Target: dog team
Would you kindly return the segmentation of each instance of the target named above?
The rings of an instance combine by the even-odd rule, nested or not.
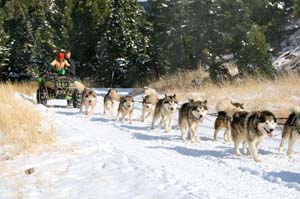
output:
[[[224,142],[229,142],[233,141],[236,155],[239,156],[241,155],[239,148],[241,143],[243,144],[243,155],[247,155],[248,148],[253,159],[257,162],[261,161],[258,156],[259,147],[263,139],[267,136],[272,137],[272,134],[277,124],[275,115],[267,110],[261,111],[249,112],[245,111],[243,103],[234,103],[227,99],[225,99],[216,104],[217,116],[214,125],[214,140],[216,140],[218,132],[223,129],[225,130],[224,137]],[[205,117],[208,112],[207,101],[202,101],[190,99],[187,103],[182,104],[178,109],[178,102],[175,95],[165,95],[163,99],[159,99],[157,93],[154,89],[145,87],[145,95],[142,99],[142,112],[141,121],[144,122],[148,117],[152,116],[152,120],[151,129],[154,129],[157,121],[160,119],[159,126],[165,129],[165,132],[170,132],[173,117],[179,108],[179,115],[178,120],[181,133],[181,137],[184,142],[189,137],[192,143],[197,143],[201,140],[197,132],[198,127],[201,125]],[[132,124],[132,118],[134,107],[134,100],[132,96],[120,96],[116,89],[109,89],[104,98],[104,114],[108,114],[113,115],[114,102],[119,102],[116,121],[119,121],[120,115],[123,123],[128,114],[130,124]],[[278,152],[282,154],[284,142],[289,139],[287,155],[291,155],[293,150],[293,146],[300,137],[300,110],[293,110],[284,125],[282,133],[282,138]],[[93,89],[85,88],[82,93],[80,112],[85,108],[85,114],[92,114],[95,108],[97,100],[97,95]]]

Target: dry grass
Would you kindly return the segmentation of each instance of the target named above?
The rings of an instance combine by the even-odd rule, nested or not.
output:
[[[37,86],[32,83],[14,84],[7,83],[5,84],[0,84],[0,145],[7,150],[11,154],[17,154],[22,151],[32,149],[33,146],[41,144],[49,144],[55,141],[54,131],[52,127],[48,129],[42,129],[42,119],[40,113],[36,110],[32,104],[26,101],[22,100],[16,98],[16,92],[20,92],[30,94],[35,91]]]
[[[257,80],[248,78],[242,82],[236,83],[226,83],[221,86],[210,83],[208,83],[198,88],[192,87],[192,80],[202,71],[193,71],[195,72],[181,73],[169,77],[165,77],[149,86],[158,90],[170,93],[176,93],[180,101],[190,98],[207,99],[209,103],[209,108],[214,109],[216,104],[221,100],[225,98],[231,99],[234,101],[245,103],[245,108],[250,111],[259,110],[269,110],[274,112],[279,117],[283,117],[287,116],[292,108],[300,105],[300,79],[298,74],[289,74],[284,76],[278,77],[274,80]]]
[[[209,74],[206,72],[200,69],[199,70],[191,71],[178,72],[174,74],[161,77],[159,80],[154,82],[150,84],[150,87],[160,90],[175,90],[179,88],[182,89],[189,90],[193,90],[193,85],[192,80],[197,79],[202,79],[208,77]]]

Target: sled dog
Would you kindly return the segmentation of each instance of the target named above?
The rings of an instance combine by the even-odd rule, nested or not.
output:
[[[109,89],[107,94],[105,95],[104,100],[104,114],[110,113],[108,114],[113,115],[113,109],[114,101],[120,101],[120,97],[121,98],[116,89]]]
[[[279,153],[282,153],[283,151],[284,142],[288,139],[289,139],[289,141],[287,155],[291,155],[293,151],[293,146],[300,137],[300,114],[299,110],[294,110],[289,116],[287,120],[284,125],[284,127],[282,131],[282,137],[281,142],[279,148]]]
[[[157,91],[151,88],[145,87],[145,95],[142,100],[142,112],[141,121],[144,122],[146,118],[150,117],[148,116],[153,116],[154,112],[155,106],[157,103],[159,99],[158,100],[158,96]]]
[[[155,104],[152,104],[151,99],[150,101],[150,97],[149,95],[145,95],[147,96],[143,97],[142,102],[142,112],[141,121],[144,122],[146,118],[147,119],[150,115],[153,115],[155,107]]]
[[[181,136],[183,141],[187,140],[186,139],[186,132],[187,130],[190,135],[192,144],[200,141],[197,131],[198,126],[201,124],[208,111],[207,106],[207,101],[195,101],[191,99],[186,103],[182,105],[179,111],[179,127],[181,131]]]
[[[230,132],[230,124],[234,113],[240,111],[244,111],[244,108],[242,103],[234,103],[225,99],[226,100],[223,100],[217,104],[216,109],[218,112],[217,117],[214,124],[214,130],[215,128],[214,135],[214,141],[215,139],[216,141],[218,132],[222,129],[225,129],[224,137],[224,141],[226,142],[230,142],[231,141]]]
[[[93,114],[94,110],[96,106],[97,98],[97,96],[94,90],[89,88],[85,88],[82,93],[81,96],[81,101],[80,112],[82,112],[84,107],[86,116],[87,115],[90,114]],[[89,111],[90,108],[90,113]]]
[[[122,114],[122,122],[124,122],[127,115],[129,115],[129,123],[132,124],[132,117],[134,106],[134,100],[132,96],[125,96],[120,98],[120,102],[119,104],[118,111],[116,119],[117,122],[119,119],[119,115]]]
[[[151,129],[154,129],[155,125],[155,122],[161,117],[160,126],[164,125],[165,131],[166,132],[170,132],[171,130],[171,125],[173,116],[176,111],[178,102],[177,103],[176,94],[173,95],[165,95],[165,98],[159,100],[155,107],[153,118],[152,122]]]
[[[242,112],[236,112],[233,117],[231,124],[231,132],[232,138],[234,142],[235,148],[235,154],[240,156],[239,146],[242,141],[243,143],[243,152],[245,156],[247,153],[247,145],[249,149],[252,157],[256,162],[260,162],[260,159],[258,157],[258,152],[259,146],[264,138],[267,136],[272,137],[272,133],[276,126],[276,119],[273,113],[266,111],[258,111],[250,113],[244,111]]]

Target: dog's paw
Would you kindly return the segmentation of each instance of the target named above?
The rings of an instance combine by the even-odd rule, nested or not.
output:
[[[172,129],[167,129],[166,128],[165,133],[169,133],[171,130]]]
[[[262,162],[262,160],[257,157],[255,157],[254,160],[256,162]]]

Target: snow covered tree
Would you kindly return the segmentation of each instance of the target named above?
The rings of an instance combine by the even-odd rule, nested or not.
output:
[[[49,16],[48,14],[49,19],[47,23],[49,22],[49,25],[55,30],[55,34],[54,41],[56,45],[58,51],[63,50],[70,49],[70,35],[72,34],[73,26],[72,17],[71,17],[74,5],[74,0],[52,0],[49,5],[50,11]]]
[[[5,48],[9,50],[5,59],[7,60],[7,64],[2,70],[2,74],[5,75],[4,79],[15,80],[31,79],[34,71],[32,70],[31,66],[33,41],[34,41],[32,25],[28,16],[27,17],[29,2],[8,1],[3,8],[5,12],[5,22],[3,25],[5,33],[9,36],[5,44]]]
[[[97,76],[102,78],[101,81],[103,81],[105,85],[114,86],[129,86],[139,78],[145,77],[144,72],[147,73],[148,52],[148,38],[143,33],[145,26],[141,10],[136,0],[110,0],[110,8],[111,12],[105,24],[104,29],[98,29],[99,38],[96,49],[95,63],[99,67],[97,70]]]
[[[41,72],[47,69],[50,62],[54,57],[54,52],[57,50],[54,41],[55,32],[55,28],[51,27],[48,18],[51,13],[49,12],[50,2],[48,1],[36,1],[29,9],[28,15],[30,18],[32,25],[34,39],[32,53],[32,58],[31,62],[33,66],[37,66]]]

